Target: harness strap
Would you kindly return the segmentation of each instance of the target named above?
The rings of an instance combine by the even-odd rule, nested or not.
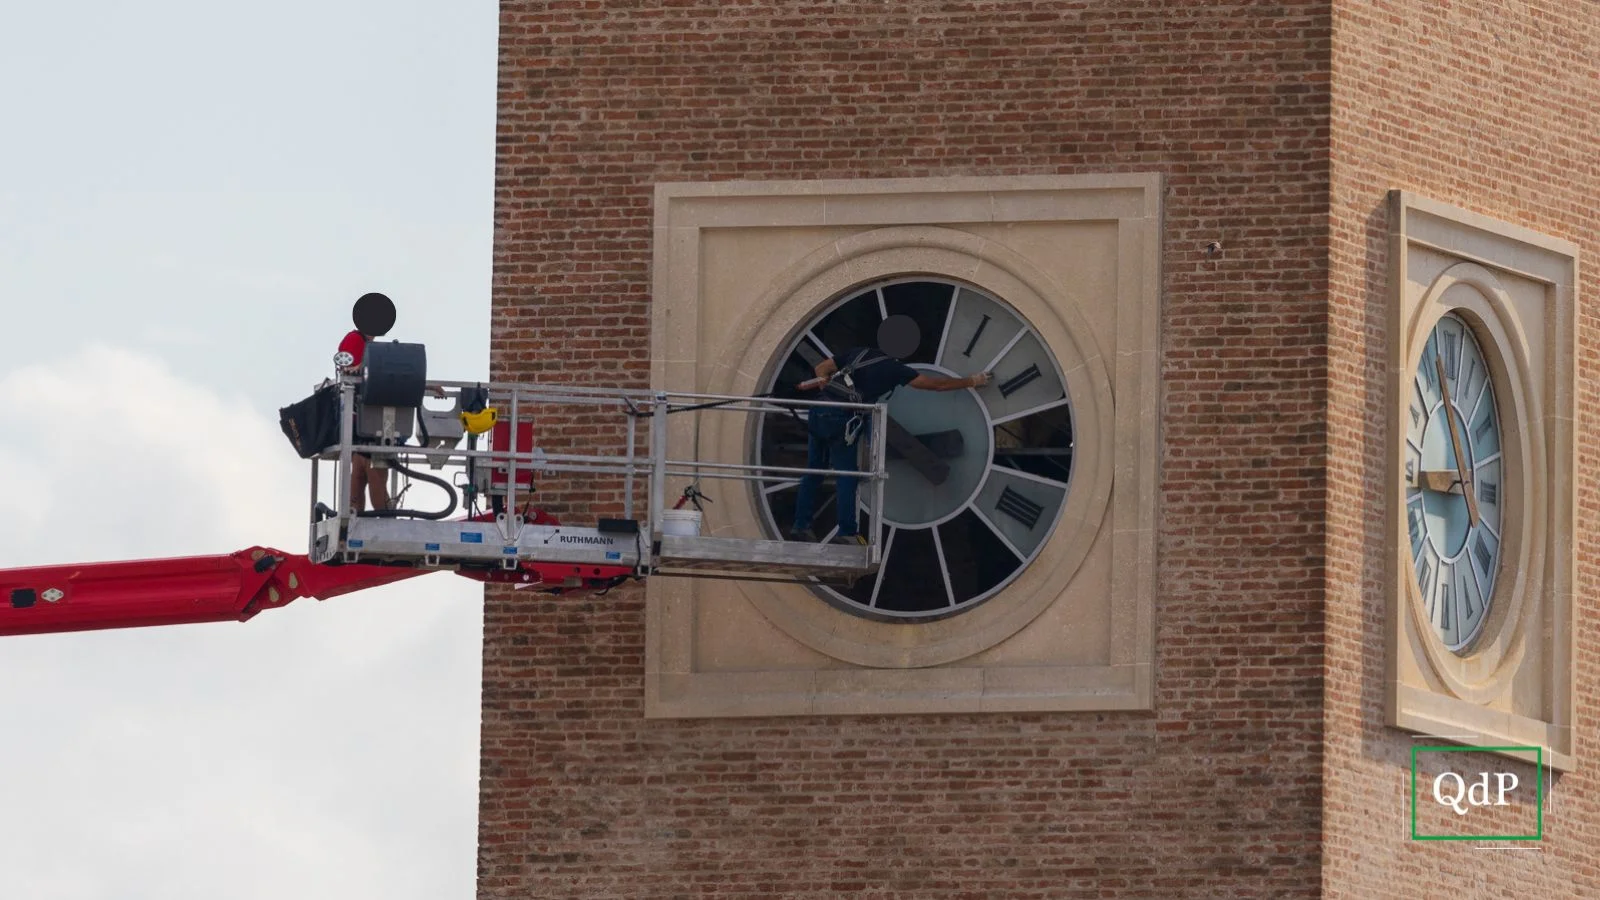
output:
[[[824,387],[824,391],[831,391],[853,403],[866,402],[856,387],[851,376],[857,371],[888,360],[888,355],[877,356],[870,359],[863,359],[870,353],[870,349],[860,349],[853,361],[838,372]]]

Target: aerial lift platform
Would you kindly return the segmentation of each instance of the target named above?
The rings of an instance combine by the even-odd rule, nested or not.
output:
[[[351,420],[343,421],[340,441],[313,460],[312,489],[317,492],[322,462],[335,463],[337,508],[314,509],[310,538],[312,562],[405,564],[423,567],[492,566],[513,572],[522,562],[628,568],[637,577],[669,574],[788,580],[811,577],[852,579],[875,573],[882,549],[875,541],[854,545],[793,542],[752,535],[720,536],[675,532],[668,524],[668,497],[695,500],[702,479],[737,480],[755,485],[794,480],[814,470],[699,458],[695,448],[669,447],[668,417],[678,412],[699,415],[797,415],[819,406],[853,407],[875,423],[862,476],[880,495],[886,478],[886,407],[812,401],[581,387],[427,382],[426,393],[454,404],[444,412],[421,411],[422,446],[356,443]],[[455,473],[454,486],[470,496],[490,497],[495,514],[459,520],[354,514],[348,502],[350,461],[354,453],[369,453],[415,478],[424,468]],[[621,498],[624,516],[583,525],[549,524],[512,511],[523,509],[535,485],[582,477],[611,479]],[[554,409],[581,414],[601,431],[621,431],[621,445],[587,453],[551,453],[538,446],[536,425],[541,413]],[[463,397],[497,411],[491,446],[482,450],[461,447],[472,412],[463,409]],[[346,379],[341,385],[343,409],[353,406],[356,383]],[[642,512],[635,507],[640,493],[646,498]],[[376,428],[389,429],[387,417]]]
[[[858,476],[880,509],[886,475],[887,406],[594,387],[426,380],[423,345],[372,342],[360,372],[325,382],[309,399],[284,410],[284,431],[311,467],[306,555],[259,547],[224,555],[0,570],[0,635],[242,620],[300,597],[326,598],[438,571],[545,592],[603,592],[628,581],[657,575],[811,582],[846,582],[875,573],[883,556],[876,528],[861,545],[786,541],[764,534],[707,534],[681,506],[698,503],[698,486],[705,478],[744,482],[753,488],[832,472],[701,457],[696,428],[668,428],[669,416],[803,417],[820,406],[847,407],[871,422]],[[574,479],[598,479],[620,501],[622,516],[566,523],[533,506],[535,492]],[[351,503],[352,464],[360,453],[387,477],[392,509],[359,511]],[[576,415],[606,443],[552,451],[540,441],[540,421],[571,422]],[[437,509],[409,509],[418,494],[431,494],[443,505]]]

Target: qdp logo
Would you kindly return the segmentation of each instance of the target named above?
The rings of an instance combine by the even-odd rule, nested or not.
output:
[[[1542,840],[1543,776],[1542,747],[1423,746],[1412,748],[1412,840]],[[1515,752],[1529,755],[1535,763],[1533,785],[1526,785],[1517,773],[1508,771],[1488,771],[1445,767],[1428,777],[1419,777],[1419,753],[1460,754],[1477,752]],[[1496,808],[1524,807],[1530,798],[1534,806],[1534,832],[1529,834],[1481,833],[1485,827],[1498,832],[1505,831],[1506,815],[1492,816],[1490,812]],[[1441,824],[1452,833],[1444,834],[1424,834],[1419,831],[1418,820],[1419,803],[1427,810],[1447,811],[1443,816],[1424,813],[1425,818]]]

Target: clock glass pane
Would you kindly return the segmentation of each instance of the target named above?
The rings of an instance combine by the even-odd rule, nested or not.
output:
[[[1466,653],[1478,636],[1490,610],[1498,567],[1502,510],[1505,503],[1499,420],[1488,359],[1467,320],[1454,313],[1442,317],[1428,336],[1409,385],[1403,457],[1408,548],[1426,616],[1438,639],[1453,651]]]
[[[1022,337],[988,367],[995,379],[981,390],[994,420],[1002,423],[1027,414],[1065,403],[1066,397],[1064,385],[1041,341],[1036,335],[1031,333]]]
[[[916,321],[921,341],[903,361],[922,374],[960,377],[991,370],[996,378],[985,388],[935,392],[902,386],[889,395],[890,443],[914,441],[949,469],[937,478],[908,455],[891,446],[883,514],[872,508],[874,492],[863,482],[854,514],[863,529],[878,528],[886,556],[878,574],[845,586],[814,585],[814,590],[830,602],[859,614],[902,621],[940,618],[967,610],[1000,591],[1030,563],[1053,531],[1065,505],[1072,470],[1073,420],[1061,369],[1029,323],[1003,301],[967,284],[927,277],[906,277],[865,285],[825,305],[801,326],[772,363],[764,386],[778,396],[813,396],[796,390],[822,360],[854,348],[875,346],[878,327],[887,315],[906,315]],[[789,416],[768,415],[759,426],[755,451],[763,465],[806,466],[807,437],[804,423]],[[797,480],[762,487],[757,498],[772,537],[785,537],[794,519]],[[834,478],[824,480],[812,528],[818,540],[828,540],[837,529]]]
[[[938,365],[957,375],[964,376],[983,371],[999,354],[1028,330],[1020,318],[995,300],[975,290],[964,288],[955,293],[955,303],[938,357]]]
[[[1042,542],[1049,519],[1045,515],[1047,511],[1059,508],[1065,500],[1065,485],[1057,482],[1029,477],[1023,473],[997,468],[979,494],[975,508],[1007,542],[1011,551],[1021,558],[1031,558]]]
[[[1480,517],[1491,532],[1501,533],[1501,510],[1502,504],[1501,487],[1503,483],[1501,473],[1501,458],[1497,456],[1495,458],[1479,464],[1475,472],[1474,485]]]
[[[1415,561],[1420,554],[1427,536],[1425,524],[1424,508],[1420,491],[1415,491],[1406,504],[1406,514],[1410,544],[1410,556]]]
[[[926,483],[909,460],[890,447],[888,465],[890,484],[921,484],[918,490],[885,490],[884,523],[899,526],[930,525],[953,515],[968,503],[987,473],[991,454],[988,446],[991,436],[978,397],[973,391],[935,392],[903,388],[895,390],[888,401],[889,413],[896,424],[931,447],[949,467],[949,474],[941,484]],[[871,495],[862,495],[862,506],[871,512]],[[919,370],[937,371],[925,366],[912,366]]]

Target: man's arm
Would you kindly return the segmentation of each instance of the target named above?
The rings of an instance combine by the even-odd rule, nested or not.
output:
[[[981,372],[970,376],[958,378],[926,374],[920,374],[908,384],[911,388],[934,391],[949,391],[982,386],[988,383],[992,377],[989,372]]]
[[[823,387],[838,370],[838,366],[832,358],[828,358],[819,363],[814,370],[816,377],[798,384],[797,389],[802,390],[814,390]]]

